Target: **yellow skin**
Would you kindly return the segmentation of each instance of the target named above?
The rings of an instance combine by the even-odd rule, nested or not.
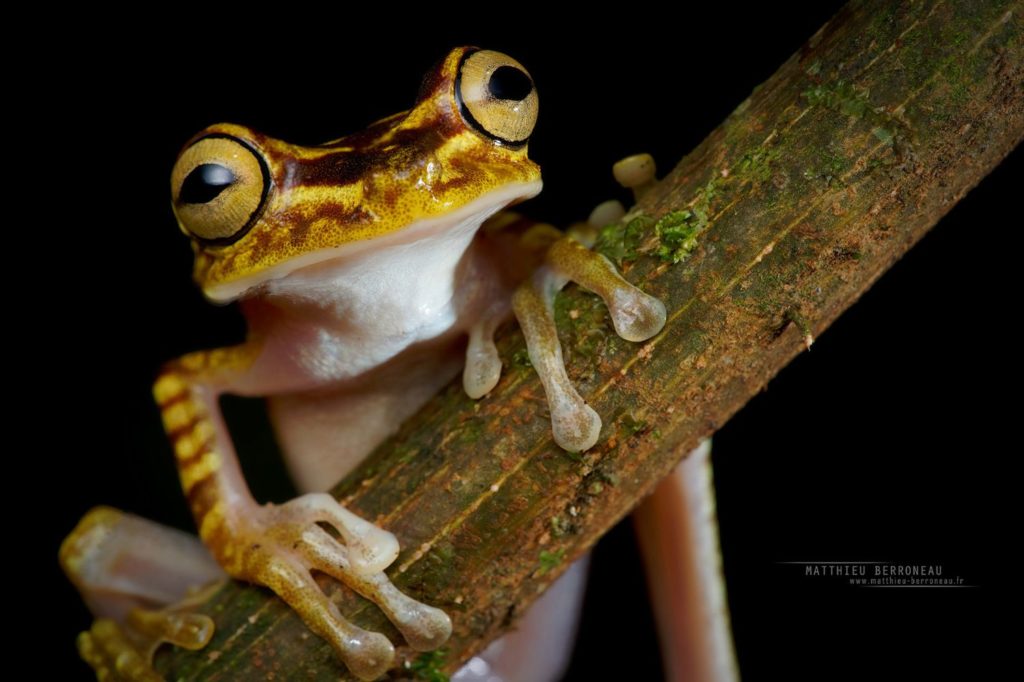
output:
[[[286,458],[301,490],[326,490],[452,376],[465,352],[464,386],[472,397],[482,397],[499,381],[501,363],[490,337],[512,309],[525,330],[531,359],[547,389],[556,442],[570,450],[584,450],[596,443],[601,423],[566,378],[551,311],[553,296],[570,278],[605,298],[618,333],[633,341],[651,337],[664,325],[664,307],[623,280],[608,260],[552,228],[503,214],[478,233],[479,224],[506,206],[540,191],[540,168],[528,158],[526,141],[537,117],[537,94],[522,65],[499,53],[459,47],[428,75],[415,108],[375,123],[362,132],[314,148],[278,141],[237,125],[213,125],[186,144],[172,172],[172,200],[181,229],[193,240],[196,282],[213,302],[241,299],[251,330],[243,345],[190,354],[166,365],[154,388],[185,492],[204,544],[227,575],[269,587],[295,609],[312,630],[329,641],[349,668],[362,679],[376,679],[393,664],[394,647],[382,634],[366,632],[347,622],[314,582],[309,571],[328,573],[380,605],[416,650],[440,647],[452,631],[448,615],[399,593],[382,571],[398,556],[398,541],[391,533],[351,514],[325,493],[310,492],[282,506],[257,504],[248,490],[217,403],[220,393],[267,396]],[[206,621],[182,621],[174,610],[146,620],[135,611],[126,626],[149,631],[145,638],[125,633],[105,619],[79,640],[83,656],[99,673],[123,679],[150,679],[147,656],[157,641],[200,647],[211,635]],[[61,548],[64,567],[89,599],[84,567],[120,523],[109,509],[88,516]],[[317,524],[323,522],[338,530],[337,540]]]

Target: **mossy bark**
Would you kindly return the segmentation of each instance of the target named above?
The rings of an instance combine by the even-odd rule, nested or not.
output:
[[[845,309],[1024,137],[1024,2],[973,1],[897,3],[873,0],[849,4],[672,171],[637,207],[645,218],[605,231],[599,247],[620,262],[628,278],[667,303],[670,318],[664,331],[648,343],[632,344],[616,338],[599,299],[572,286],[558,298],[557,313],[569,374],[605,423],[599,444],[586,453],[565,453],[553,444],[541,385],[524,358],[522,334],[510,326],[498,345],[507,365],[501,383],[485,400],[472,401],[454,384],[430,403],[334,490],[349,508],[397,533],[404,551],[388,573],[409,594],[447,610],[455,630],[440,668],[450,671],[506,629],[561,571],[631,509],[700,439],[713,433]],[[222,591],[206,607],[219,626],[214,641],[203,652],[162,652],[157,665],[169,679],[349,679],[333,652],[272,595],[258,588],[235,583]],[[362,626],[401,638],[375,607],[324,579],[345,614]],[[401,658],[416,656],[400,646]]]

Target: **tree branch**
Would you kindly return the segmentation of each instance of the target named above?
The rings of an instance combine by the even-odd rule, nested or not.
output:
[[[510,326],[498,346],[507,365],[501,383],[487,399],[472,401],[454,384],[430,403],[334,490],[346,506],[397,533],[404,550],[388,573],[405,592],[448,611],[456,627],[442,668],[451,671],[501,633],[563,570],[631,509],[700,439],[713,433],[862,293],[1024,137],[1024,2],[897,2],[853,2],[823,28],[645,197],[627,225],[606,230],[598,247],[621,263],[628,278],[664,301],[670,313],[664,332],[646,344],[630,344],[616,337],[598,298],[571,286],[558,300],[557,315],[570,376],[606,423],[597,447],[577,455],[554,446],[540,382],[524,361],[522,334]],[[276,679],[349,679],[330,648],[267,591],[235,583],[222,591],[204,609],[217,620],[218,632],[209,648],[197,653],[176,650],[159,656],[158,668],[171,679],[241,678],[273,671]],[[402,640],[375,606],[325,580],[344,613],[362,626]],[[400,646],[400,656],[416,656]]]

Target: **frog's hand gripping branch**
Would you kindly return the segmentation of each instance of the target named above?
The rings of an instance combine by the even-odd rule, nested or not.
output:
[[[376,679],[394,664],[394,647],[383,634],[366,631],[348,622],[312,578],[311,571],[321,572],[338,579],[379,606],[415,650],[431,650],[448,640],[452,623],[444,612],[416,601],[399,592],[382,572],[398,555],[398,543],[393,535],[350,513],[328,494],[306,494],[283,505],[258,505],[250,495],[216,401],[219,393],[241,386],[259,351],[251,343],[240,347],[192,354],[170,365],[158,380],[153,390],[173,445],[181,481],[203,541],[229,576],[267,586],[293,608],[313,631],[326,639],[353,673],[363,679]],[[114,679],[146,679],[153,647],[146,650],[132,644],[137,638],[117,633],[107,637],[111,625],[85,636],[79,646],[98,673]],[[174,617],[174,610],[151,614],[150,619],[158,621]],[[318,524],[327,524],[341,536],[337,540]],[[131,658],[130,671],[119,662]]]
[[[643,341],[653,336],[663,328],[666,318],[665,307],[659,300],[644,293],[621,277],[611,262],[603,255],[590,251],[577,234],[555,241],[547,253],[544,264],[513,296],[513,308],[524,333],[531,361],[544,385],[551,414],[554,441],[567,451],[582,451],[590,448],[597,442],[601,426],[600,418],[575,390],[566,373],[554,318],[553,306],[555,295],[571,280],[601,296],[609,308],[616,331],[622,338],[632,341]]]
[[[621,206],[616,202],[608,202],[618,207],[619,215],[609,216],[605,210],[607,203],[596,208],[586,227],[570,229],[568,236],[552,236],[542,264],[514,294],[512,304],[526,341],[531,362],[536,369],[545,389],[551,414],[553,435],[556,443],[567,451],[581,452],[597,443],[602,420],[577,392],[567,376],[556,327],[553,308],[555,296],[570,280],[599,295],[608,307],[614,327],[620,337],[635,342],[647,340],[662,330],[666,321],[666,309],[661,301],[643,292],[620,275],[613,263],[604,256],[591,250],[595,229],[621,217]],[[616,176],[624,185],[633,189],[637,198],[653,183],[655,170],[651,157],[645,154],[622,160],[616,167]],[[629,171],[624,178],[619,168]]]
[[[443,612],[414,601],[399,592],[382,572],[398,555],[398,543],[393,535],[350,513],[328,494],[307,494],[280,506],[259,506],[252,500],[218,409],[214,387],[229,377],[231,370],[220,370],[219,350],[186,357],[170,366],[153,389],[168,433],[173,442],[182,483],[203,540],[230,576],[268,586],[293,608],[313,631],[328,640],[348,667],[358,676],[372,680],[393,665],[394,648],[383,634],[366,632],[347,621],[314,581],[309,571],[325,572],[379,605],[414,648],[428,650],[438,647],[450,634],[450,621]],[[341,543],[317,524],[326,523],[339,532]],[[253,356],[252,348],[242,347],[236,354]]]
[[[658,621],[668,679],[733,681],[738,679],[731,642],[719,556],[710,471],[710,441],[705,441],[670,475],[640,509],[636,519]],[[543,254],[543,263],[515,292],[512,306],[523,330],[531,358],[547,393],[555,442],[567,450],[583,451],[596,443],[601,427],[600,417],[584,401],[569,381],[564,366],[553,313],[554,296],[570,280],[599,294],[608,306],[616,333],[629,341],[643,341],[660,332],[666,321],[664,304],[625,281],[607,258],[589,250],[596,229],[623,218],[625,211],[616,200],[597,206],[586,224],[570,229],[568,237],[547,225],[532,225],[520,239],[529,251]],[[488,679],[507,671],[516,680],[523,669],[520,661],[505,655],[506,649],[543,651],[546,641],[571,636],[552,627],[552,619],[539,620],[532,609],[496,649],[492,647],[478,656],[476,666],[467,666],[457,676],[467,682]],[[471,331],[464,384],[471,397],[479,397],[494,387],[501,367],[491,337],[494,316],[485,315],[480,326]],[[643,154],[621,160],[613,169],[616,179],[639,199],[656,181],[653,157]],[[559,581],[545,599],[557,599],[561,611],[577,612],[580,604]],[[554,679],[564,662],[550,656],[543,679]],[[581,566],[570,573],[579,575]]]

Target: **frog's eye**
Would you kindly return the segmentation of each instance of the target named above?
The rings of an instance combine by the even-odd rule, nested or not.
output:
[[[481,50],[468,53],[464,58],[459,68],[456,84],[456,96],[462,116],[471,125],[486,136],[502,143],[514,146],[524,144],[532,132],[537,119],[538,97],[532,79],[521,64],[506,55],[493,51]]]
[[[205,243],[214,244],[228,244],[240,238],[254,225],[265,202],[269,187],[269,172],[265,161],[257,151],[241,140],[224,134],[211,134],[196,141],[181,153],[172,172],[172,197],[174,209],[180,224],[190,235]]]

